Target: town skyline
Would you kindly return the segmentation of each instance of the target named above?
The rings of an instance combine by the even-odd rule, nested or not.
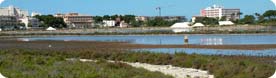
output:
[[[199,15],[200,14],[200,10],[205,8],[214,4],[221,5],[222,5],[226,8],[240,8],[242,13],[247,14],[262,13],[266,11],[267,10],[275,9],[275,7],[273,3],[269,0],[262,0],[250,1],[250,4],[246,3],[250,0],[241,0],[243,1],[235,0],[222,1],[216,0],[208,0],[204,1],[192,0],[184,0],[186,1],[178,0],[172,0],[168,1],[164,0],[146,1],[148,0],[130,1],[126,0],[120,1],[114,2],[116,1],[108,1],[104,0],[100,1],[80,1],[76,2],[73,0],[65,0],[67,1],[62,0],[58,1],[50,0],[44,1],[30,0],[26,1],[12,0],[5,0],[1,5],[1,7],[6,7],[10,5],[12,5],[21,8],[30,12],[38,12],[44,14],[66,13],[70,12],[74,12],[96,16],[99,15],[99,16],[108,15],[113,15],[117,14],[124,15],[129,14],[141,16],[157,16],[159,12],[155,9],[158,7],[162,7],[162,15],[165,16],[186,16],[190,18],[195,15]],[[74,5],[76,6],[71,6]]]

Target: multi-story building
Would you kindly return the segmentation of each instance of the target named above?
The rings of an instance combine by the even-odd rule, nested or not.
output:
[[[17,18],[21,18],[29,16],[28,13],[28,11],[22,10],[13,6],[8,6],[10,7],[6,7],[0,8],[0,16],[16,16]]]
[[[68,28],[93,28],[93,16],[81,15],[77,13],[70,13],[66,14],[56,14],[55,17],[59,17],[63,18],[65,23],[67,24]]]
[[[162,16],[161,18],[167,21],[182,21],[182,22],[186,21],[186,17],[184,16]]]
[[[19,19],[20,21],[21,22],[25,24],[25,28],[29,29],[30,28],[38,28],[40,24],[40,23],[39,19],[31,17],[27,17],[25,18]]]
[[[20,20],[24,23],[23,21],[27,19],[28,19],[29,13],[28,15],[28,11],[22,10],[13,6],[8,6],[10,7],[4,7],[0,8],[1,23],[0,26],[6,28],[14,28],[18,26],[19,26]],[[27,28],[27,24],[25,22],[25,28]],[[7,27],[8,26],[10,27]]]
[[[11,30],[15,28],[18,24],[19,23],[16,17],[17,16],[0,16],[0,28],[4,30]]]
[[[186,21],[186,17],[184,16],[160,16],[162,17],[158,16],[159,17],[153,16],[137,16],[135,17],[136,21],[145,21],[143,22],[150,20],[154,20],[156,18],[161,18],[166,21]]]
[[[220,18],[224,17],[228,20],[232,19],[233,20],[240,19],[240,9],[228,9],[221,6],[213,5],[213,6],[205,8],[206,9],[201,10],[201,16],[216,18],[222,19]]]

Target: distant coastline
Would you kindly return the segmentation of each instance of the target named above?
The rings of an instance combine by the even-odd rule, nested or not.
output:
[[[176,33],[171,30],[174,30],[168,27],[147,27],[129,28],[106,28],[88,29],[64,29],[53,31],[39,30],[13,31],[2,31],[0,32],[0,36],[19,36],[38,35],[172,35],[191,34],[275,34],[276,32],[276,28],[274,31],[274,29],[263,26],[254,26],[256,27],[250,26],[239,26],[241,27],[233,26],[227,26],[223,27],[212,27],[198,28],[194,28],[192,32],[186,32]]]

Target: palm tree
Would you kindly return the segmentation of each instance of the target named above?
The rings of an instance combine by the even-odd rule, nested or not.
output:
[[[254,13],[255,16],[259,17],[262,16],[258,13]]]
[[[231,14],[231,19],[229,19],[233,21],[235,17],[236,14],[234,13]]]
[[[238,12],[238,15],[243,15],[243,13],[242,12]]]
[[[243,16],[243,13],[242,12],[238,12],[237,14],[239,17],[240,19],[242,14]]]

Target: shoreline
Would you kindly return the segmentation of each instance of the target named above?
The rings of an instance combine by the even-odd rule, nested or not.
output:
[[[30,37],[48,37],[63,36],[182,36],[189,35],[187,36],[192,35],[276,35],[276,33],[253,33],[249,34],[113,34],[103,35],[99,34],[89,35],[74,35],[76,34],[70,35],[4,35],[6,36],[0,35],[0,39],[3,38],[15,38]]]
[[[109,28],[89,29],[60,29],[55,31],[37,30],[28,30],[8,31],[0,31],[0,36],[9,36],[32,35],[30,36],[35,35],[161,35],[174,35],[181,34],[179,35],[188,34],[276,34],[276,26],[275,28],[272,26],[239,26],[225,26],[221,27],[209,27],[199,28],[195,28],[190,32],[184,32],[176,33],[172,31],[175,30],[169,27],[148,27],[128,28]]]
[[[69,36],[67,35],[71,36],[69,35],[84,36],[94,36],[109,35],[116,35],[120,36],[121,34],[121,36],[126,35],[264,35],[262,34],[267,35],[265,34],[270,35],[276,35],[276,32],[271,33],[267,32],[269,33],[34,33],[18,34],[10,34],[4,33],[6,34],[0,33],[0,37],[5,36]]]

